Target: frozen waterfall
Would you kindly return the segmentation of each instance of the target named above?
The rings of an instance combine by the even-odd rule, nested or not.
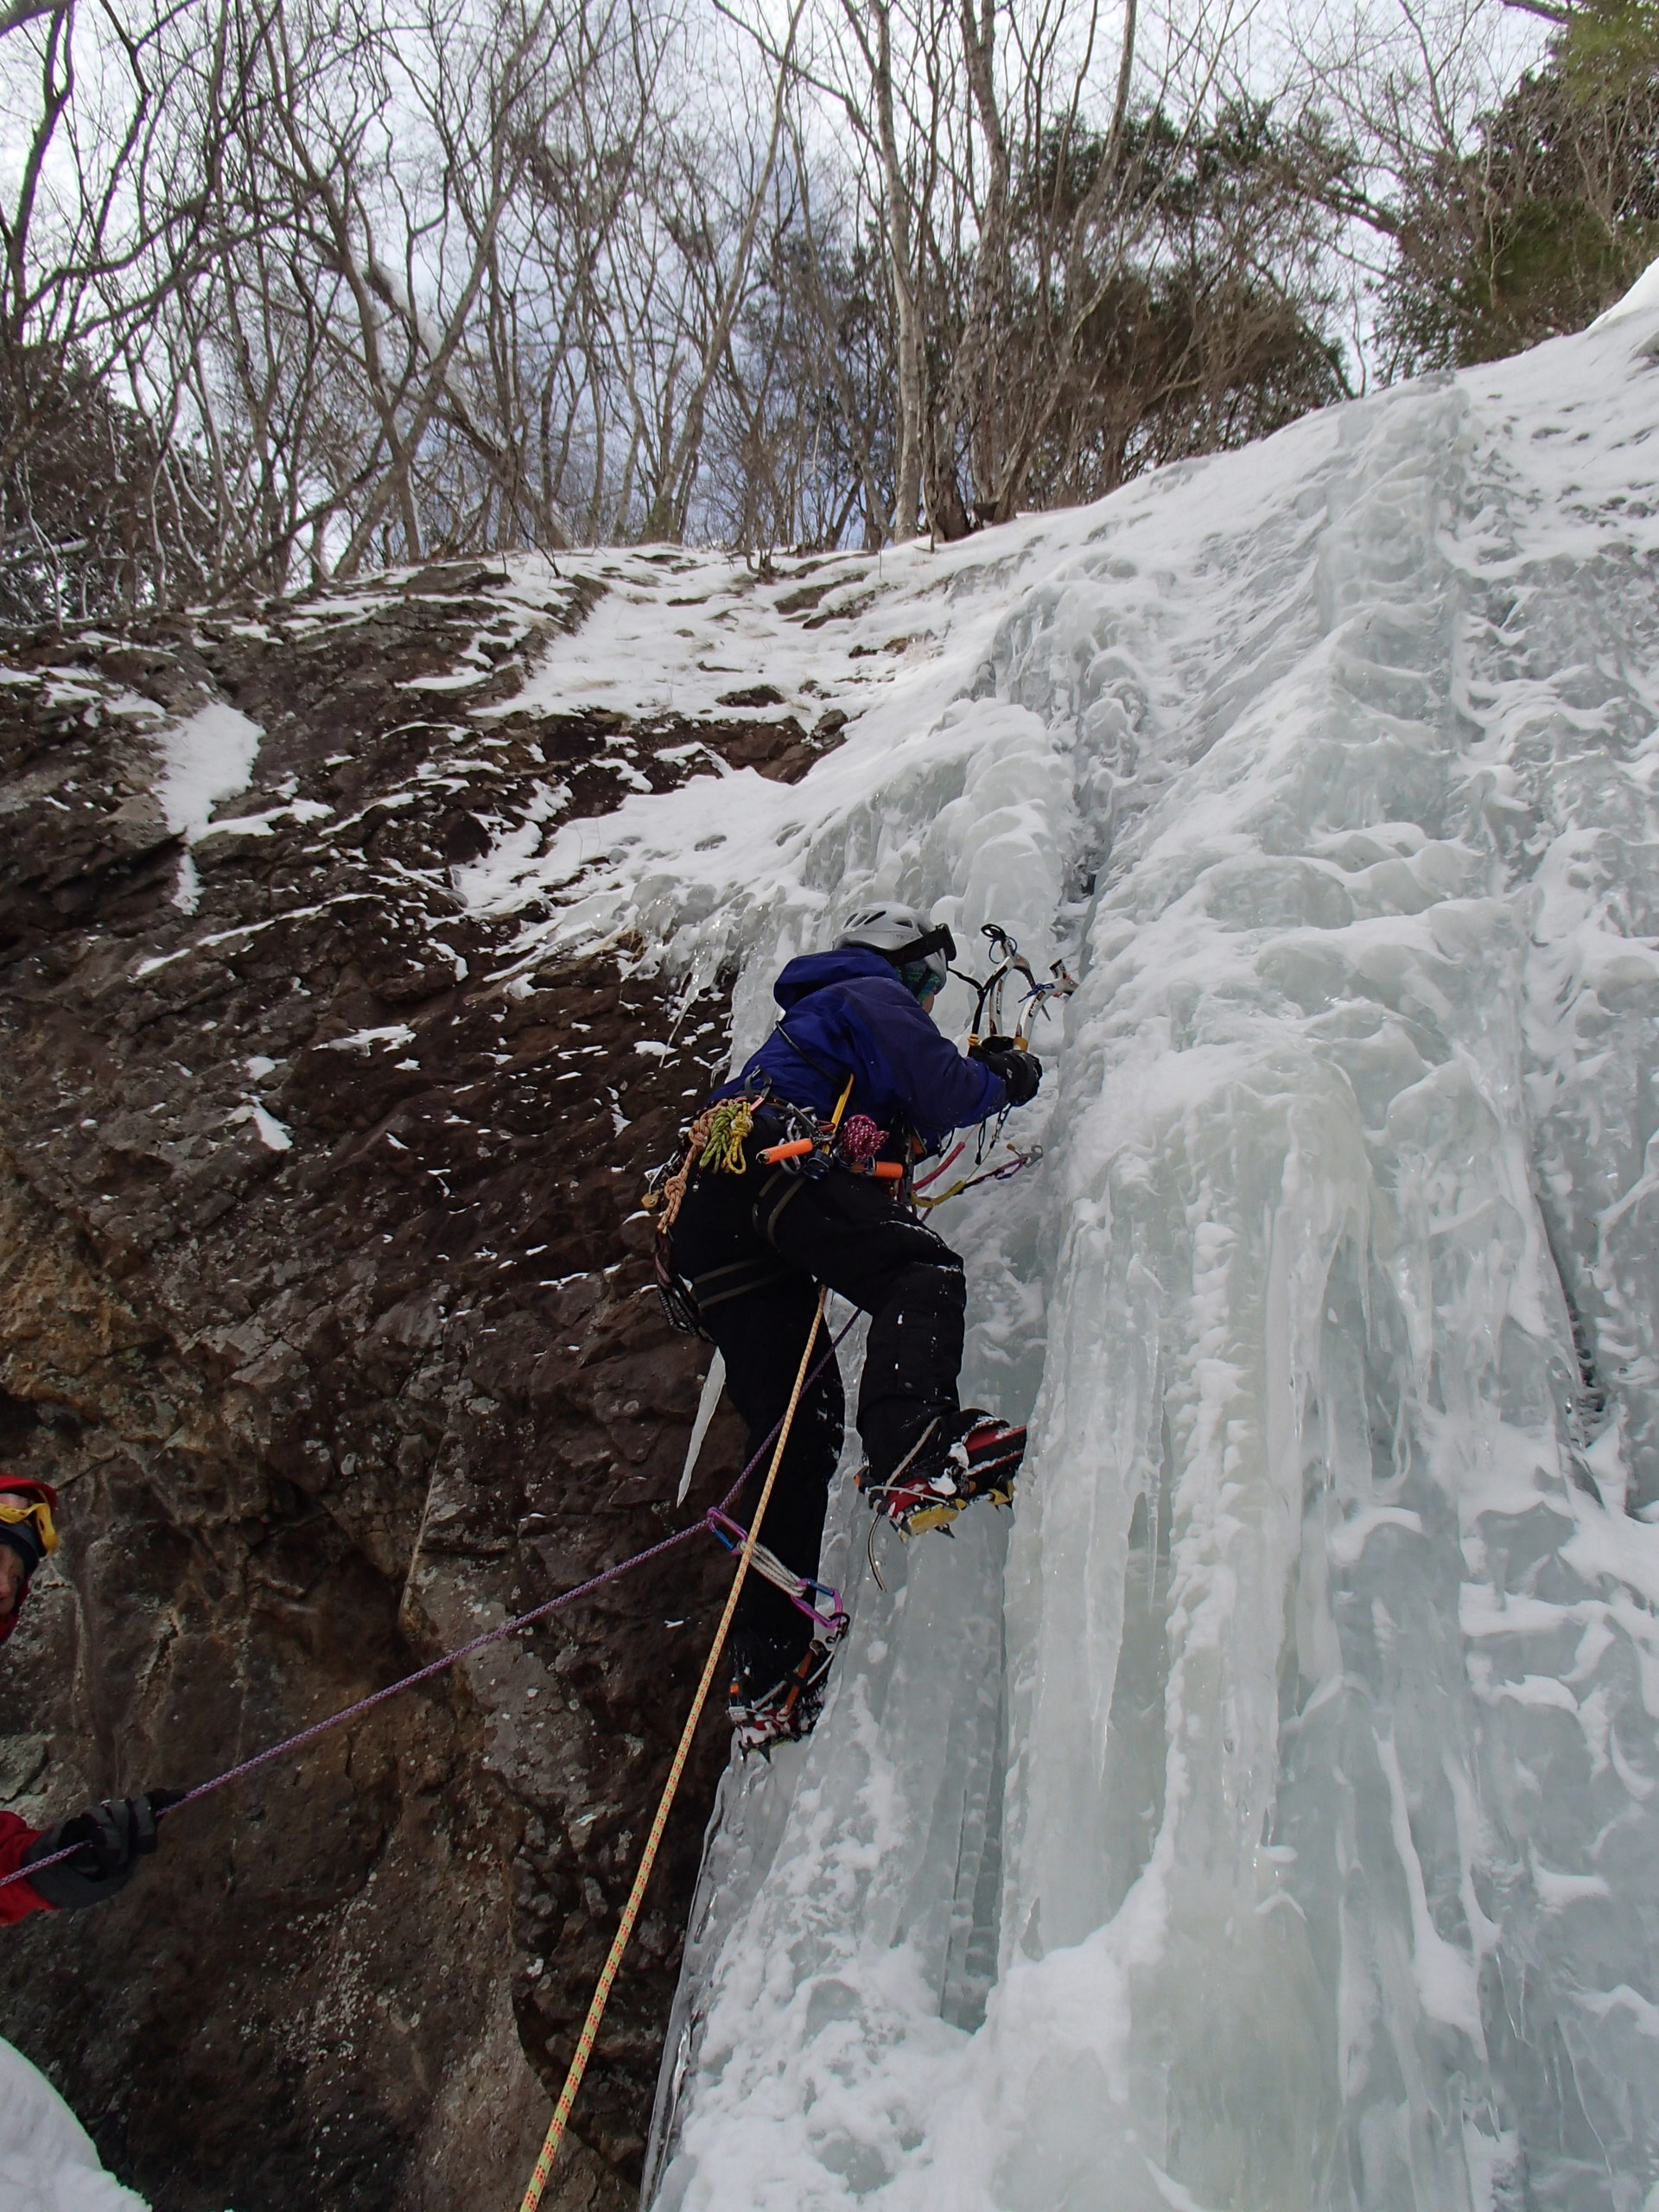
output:
[[[740,954],[739,1050],[760,1033],[774,966],[873,890],[937,908],[967,938],[989,916],[1081,974],[1032,1124],[1042,1166],[938,1217],[970,1262],[969,1395],[1033,1420],[1016,1516],[969,1515],[956,1542],[884,1543],[885,1593],[864,1569],[865,1519],[842,1486],[828,1560],[856,1617],[816,1738],[726,1777],[666,2057],[645,2196],[658,2212],[998,2208],[996,2212],[1659,2212],[1659,297],[1626,315],[1519,359],[1313,416],[1261,447],[1147,479],[1086,513],[1027,522],[947,553],[889,556],[869,624],[931,638],[931,658],[798,790],[709,784],[636,804],[612,851],[542,863],[559,911],[525,945],[631,927],[688,969]]]

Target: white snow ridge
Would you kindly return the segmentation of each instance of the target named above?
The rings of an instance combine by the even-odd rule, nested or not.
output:
[[[660,2212],[1659,2212],[1659,296],[1592,333],[1307,419],[1257,448],[1162,473],[1087,511],[823,569],[835,619],[810,635],[735,563],[604,556],[634,651],[609,702],[634,713],[687,694],[703,660],[851,713],[846,743],[793,788],[728,773],[561,827],[559,793],[469,872],[480,905],[527,912],[518,963],[623,937],[687,975],[739,959],[736,1051],[762,1033],[775,966],[878,893],[948,917],[969,960],[990,918],[1081,976],[1022,1132],[1046,1147],[1041,1165],[944,1211],[972,1286],[964,1397],[1033,1419],[1015,1516],[966,1515],[957,1541],[882,1542],[885,1594],[864,1568],[865,1517],[842,1482],[825,1558],[855,1618],[810,1743],[727,1775],[664,2067],[645,2198]],[[575,697],[602,639],[556,641],[536,681]]]

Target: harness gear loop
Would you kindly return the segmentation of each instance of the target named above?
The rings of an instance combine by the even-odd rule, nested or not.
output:
[[[813,1135],[792,1138],[767,1147],[758,1155],[764,1164],[776,1165],[818,1154],[834,1155],[842,1116],[853,1090],[855,1076],[849,1074],[828,1125],[818,1124]],[[854,1116],[851,1128],[861,1123],[872,1128],[866,1116]]]
[[[559,2150],[593,2048],[608,1997],[635,1923],[696,1729],[723,1650],[744,1582],[754,1557],[760,1531],[806,1382],[811,1357],[822,1323],[828,1290],[821,1287],[811,1324],[766,1480],[739,1559],[737,1569],[650,1829],[636,1876],[577,2041],[567,2076],[522,2201],[520,2212],[537,2212]],[[853,1085],[850,1077],[835,1116],[837,1125]]]

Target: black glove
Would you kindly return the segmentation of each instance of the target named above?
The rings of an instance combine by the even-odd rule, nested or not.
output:
[[[29,1848],[20,1864],[25,1868],[64,1849],[79,1845],[75,1856],[29,1876],[30,1885],[48,1904],[71,1912],[103,1901],[118,1892],[131,1878],[137,1857],[156,1850],[158,1815],[180,1801],[184,1793],[160,1788],[130,1799],[105,1802],[47,1831]]]
[[[1041,1082],[1042,1066],[1037,1057],[1019,1046],[1014,1039],[993,1033],[969,1047],[969,1057],[982,1062],[1003,1080],[1010,1106],[1023,1106],[1036,1096]]]

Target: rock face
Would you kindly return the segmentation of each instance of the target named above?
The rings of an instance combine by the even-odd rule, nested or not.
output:
[[[611,957],[513,974],[513,923],[480,924],[453,887],[504,822],[524,834],[733,761],[792,779],[836,734],[766,719],[760,688],[709,724],[511,709],[539,640],[583,619],[603,583],[574,579],[531,602],[503,575],[454,568],[116,642],[92,633],[13,643],[0,704],[0,1462],[59,1484],[66,1540],[0,1663],[0,1801],[40,1821],[112,1791],[198,1781],[679,1526],[734,1478],[739,1432],[719,1417],[687,1509],[672,1504],[707,1354],[659,1316],[638,1186],[727,1051],[724,995],[678,996]],[[0,2028],[61,2087],[115,2171],[167,2212],[508,2205],[521,2189],[618,1913],[727,1582],[720,1553],[699,1543],[169,1820],[159,1855],[110,1907],[20,1924],[0,1948]],[[701,1839],[726,1740],[705,1727],[549,2203],[630,2203]]]

